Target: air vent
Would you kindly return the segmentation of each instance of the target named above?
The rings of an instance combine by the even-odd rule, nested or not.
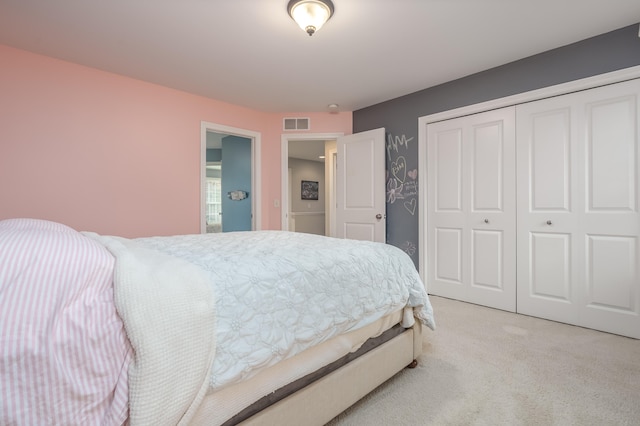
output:
[[[287,131],[294,130],[310,130],[310,118],[283,118],[283,129]]]

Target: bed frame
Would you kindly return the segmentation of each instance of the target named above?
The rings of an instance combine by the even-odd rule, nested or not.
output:
[[[308,385],[295,393],[268,407],[239,424],[244,426],[271,425],[287,426],[312,425],[324,425],[405,367],[415,367],[417,363],[416,359],[422,352],[422,326],[417,320],[413,327],[385,343],[373,349],[329,374]]]

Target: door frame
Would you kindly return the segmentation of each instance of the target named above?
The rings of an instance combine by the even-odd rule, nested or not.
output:
[[[251,140],[251,170],[252,174],[251,181],[252,186],[251,190],[252,230],[261,230],[261,168],[260,164],[261,152],[261,133],[245,129],[237,128],[211,122],[201,121],[201,153],[200,176],[200,233],[206,233],[206,138],[207,132],[212,132],[242,137]]]
[[[289,184],[288,161],[288,145],[290,141],[319,140],[336,140],[345,133],[315,133],[293,134],[281,134],[281,198],[280,202],[281,214],[281,230],[285,231],[289,230],[288,214],[289,204]],[[331,207],[332,217],[336,207],[332,205]],[[325,182],[328,180],[325,175]],[[330,200],[325,200],[325,204],[328,201]],[[329,159],[325,158],[325,162]]]
[[[420,212],[427,212],[427,180],[426,173],[428,165],[427,152],[427,126],[431,123],[510,106],[597,87],[633,79],[640,78],[640,65],[597,75],[505,97],[432,114],[418,118],[418,153],[419,185],[419,200]],[[427,263],[426,238],[427,226],[425,214],[421,213],[419,217],[419,272],[423,281],[428,288],[426,268]]]
[[[329,203],[325,208],[325,210],[330,212],[328,221],[325,219],[325,226],[328,226],[329,232],[329,236],[334,237],[336,236],[336,198],[337,184],[336,180],[337,168],[337,147],[333,146],[326,151],[327,156],[324,163],[329,165],[325,167],[325,178],[328,174],[329,197],[328,201]]]

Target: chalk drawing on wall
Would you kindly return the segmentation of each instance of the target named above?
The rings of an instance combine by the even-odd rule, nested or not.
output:
[[[404,184],[400,183],[394,178],[387,178],[387,203],[391,204],[395,203],[396,200],[400,199],[404,199],[403,190]]]
[[[415,213],[417,202],[415,198],[410,199],[412,200],[406,201],[404,202],[404,206],[407,211],[412,215],[416,214]]]
[[[391,162],[391,171],[394,178],[400,182],[404,183],[406,179],[406,159],[402,156],[398,156],[396,160]]]
[[[408,137],[404,134],[397,136],[387,133],[386,148],[387,163],[386,180],[387,209],[393,219],[388,224],[388,236],[391,241],[397,236],[396,242],[392,243],[409,255],[415,263],[418,251],[417,243],[414,239],[417,234],[416,212],[417,208],[418,182],[417,158],[415,154],[414,137]]]
[[[411,215],[415,215],[417,203],[418,185],[417,180],[418,170],[415,168],[408,170],[406,157],[402,154],[409,149],[409,143],[415,138],[411,137],[407,138],[404,134],[400,136],[395,136],[388,134],[386,147],[388,160],[390,165],[390,169],[387,174],[387,203],[392,204],[399,200],[403,200],[403,204],[406,211]]]
[[[386,147],[389,160],[391,161],[393,160],[392,153],[398,154],[400,148],[404,147],[406,151],[408,148],[408,144],[414,139],[413,137],[407,138],[404,134],[401,136],[394,136],[389,133],[388,135]]]
[[[407,173],[409,179],[405,182],[404,187],[404,197],[408,200],[403,203],[405,208],[411,215],[414,215],[416,210],[418,189],[417,180],[417,169],[413,169]]]
[[[414,255],[416,251],[416,246],[414,242],[410,241],[406,241],[399,247],[410,256]]]

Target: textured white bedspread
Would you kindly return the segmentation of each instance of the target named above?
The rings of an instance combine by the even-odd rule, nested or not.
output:
[[[406,306],[414,307],[414,316],[431,328],[435,326],[431,306],[424,286],[410,258],[398,248],[385,244],[329,238],[315,235],[276,231],[256,231],[216,234],[142,238],[134,240],[138,245],[178,257],[202,268],[208,275],[215,295],[217,316],[216,353],[211,373],[210,384],[213,390],[221,389],[231,383],[251,377],[261,369],[293,356],[312,346],[345,332],[359,328]]]

